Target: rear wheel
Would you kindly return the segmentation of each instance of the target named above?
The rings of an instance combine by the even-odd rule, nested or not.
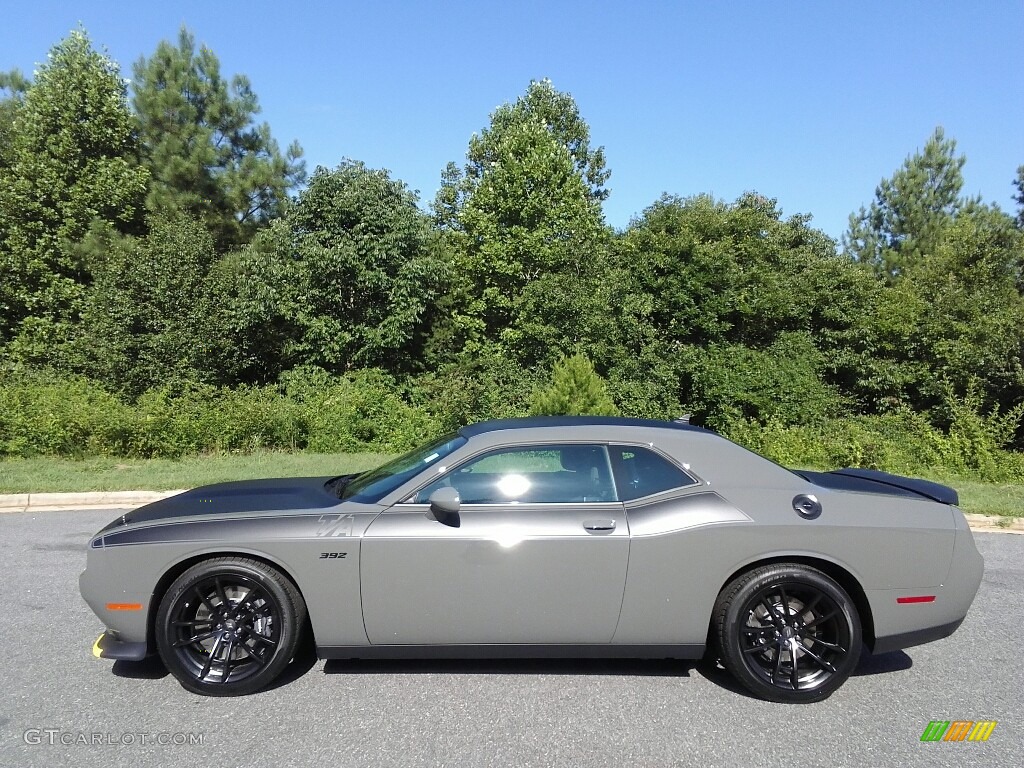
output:
[[[716,603],[713,625],[723,664],[742,685],[761,698],[777,702],[808,703],[825,699],[844,683],[855,668],[860,654],[862,639],[861,625],[854,603],[840,585],[819,570],[798,564],[781,564],[758,568],[740,576],[724,588]]]
[[[277,678],[295,654],[306,619],[305,604],[292,582],[275,569],[261,562],[246,558],[227,557],[206,560],[188,569],[172,584],[161,601],[156,618],[156,637],[159,653],[165,665],[186,689],[203,695],[226,696],[249,694],[263,688]]]

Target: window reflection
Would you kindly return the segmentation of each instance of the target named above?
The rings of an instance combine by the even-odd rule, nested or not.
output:
[[[450,471],[417,494],[416,501],[425,502],[438,487],[451,486],[458,490],[463,504],[540,503],[569,503],[617,501],[607,449],[601,445],[564,444],[500,449],[488,453]]]

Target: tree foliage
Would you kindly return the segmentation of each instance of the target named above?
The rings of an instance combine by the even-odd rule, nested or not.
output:
[[[262,227],[284,210],[289,190],[305,178],[301,147],[295,142],[282,154],[266,123],[253,123],[260,107],[250,82],[244,75],[222,76],[218,57],[203,44],[197,49],[194,37],[186,28],[181,28],[176,45],[163,40],[150,58],[142,58],[134,65],[133,104],[139,123],[143,156],[154,177],[146,201],[149,211],[162,215],[185,214],[202,221],[212,233],[219,252],[249,240]]]
[[[925,144],[923,151],[910,156],[891,178],[883,179],[876,189],[875,199],[868,208],[850,216],[850,229],[844,240],[847,253],[855,259],[871,265],[882,275],[891,277],[899,275],[915,259],[933,251],[947,223],[953,218],[964,203],[960,197],[963,184],[962,170],[966,157],[956,154],[956,141],[946,138],[943,129],[939,126]]]
[[[610,173],[573,98],[543,79],[497,110],[469,143],[463,164],[448,164],[430,216],[403,182],[352,159],[317,171],[293,200],[288,194],[305,175],[297,145],[282,153],[266,125],[255,123],[259,105],[247,78],[222,76],[217,57],[186,30],[135,65],[134,115],[117,67],[78,30],[56,46],[32,83],[16,72],[0,74],[0,394],[0,454],[93,452],[147,455],[274,446],[322,450],[395,449],[474,420],[539,413],[613,413],[664,418],[687,414],[788,461],[860,464],[885,468],[940,466],[990,477],[1024,477],[1024,459],[1001,451],[1019,437],[1024,397],[1024,168],[1017,169],[1014,213],[962,195],[964,157],[940,128],[877,188],[872,202],[852,217],[843,252],[804,215],[785,216],[774,199],[749,191],[734,201],[663,195],[618,234],[602,218]]]
[[[93,378],[105,382],[110,389],[135,398],[149,389],[209,380],[217,373],[217,298],[210,293],[207,278],[215,254],[213,240],[202,225],[188,218],[164,218],[152,219],[146,237],[111,243],[106,258],[86,299],[77,348],[78,366]]]
[[[411,371],[417,366],[430,312],[445,283],[446,267],[438,255],[427,217],[418,210],[416,196],[386,172],[369,169],[359,162],[345,161],[335,170],[318,169],[287,215],[262,232],[236,262],[237,292],[231,310],[240,348],[245,349],[247,378],[270,378],[294,365],[315,365],[334,373],[365,367],[379,367],[393,371]]]
[[[553,368],[550,385],[536,391],[532,399],[530,411],[531,415],[618,415],[618,411],[609,394],[605,383],[596,372],[592,364],[585,355],[577,354],[560,359]]]
[[[873,279],[864,268],[835,256],[833,241],[809,226],[807,216],[784,219],[775,201],[749,192],[731,205],[706,196],[683,198],[666,196],[646,210],[616,242],[613,277],[616,336],[607,363],[613,390],[626,413],[663,418],[689,411],[716,425],[735,415],[770,415],[782,407],[786,421],[818,418],[837,411],[840,400],[835,390],[855,375],[858,327],[872,300]]]
[[[1024,165],[1017,167],[1017,174],[1013,184],[1016,191],[1013,198],[1018,206],[1016,221],[1018,228],[1024,229]]]
[[[19,70],[15,69],[7,72],[0,72],[0,92],[7,90],[7,94],[0,98],[0,168],[9,165],[10,144],[13,136],[14,121],[30,83]]]
[[[522,365],[535,365],[578,345],[592,345],[605,308],[604,257],[608,235],[599,203],[607,193],[602,185],[607,179],[602,150],[589,148],[589,131],[570,96],[555,91],[549,81],[533,82],[524,97],[495,111],[489,127],[471,139],[463,170],[449,165],[435,203],[435,216],[452,249],[461,285],[448,330],[450,345],[478,348],[492,343]]]
[[[1024,303],[1018,285],[1021,264],[1024,257],[1024,238],[1008,215],[992,207],[976,205],[961,212],[947,227],[931,254],[909,266],[897,284],[885,287],[866,325],[872,343],[857,385],[885,410],[896,406],[930,410],[941,406],[946,386],[952,386],[955,394],[965,397],[972,388],[987,408],[994,405],[1010,408],[1024,397],[1024,348],[1019,331],[1024,323]]]
[[[947,386],[963,398],[973,389],[989,405],[1012,407],[1021,397],[1022,348],[1017,330],[1021,323],[1024,254],[1021,233],[1010,216],[973,198],[961,198],[963,157],[955,154],[955,142],[937,129],[921,153],[913,155],[891,179],[882,181],[869,214],[851,218],[851,230],[846,239],[848,254],[875,267],[886,281],[864,326],[866,343],[856,379],[850,385],[867,408],[882,410],[908,407],[937,414]]]
[[[94,50],[85,32],[78,30],[54,47],[24,96],[12,126],[6,167],[0,169],[0,257],[5,278],[0,293],[0,343],[17,337],[16,354],[25,360],[46,361],[72,333],[71,325],[77,320],[91,272],[88,252],[79,247],[92,227],[104,223],[121,231],[129,231],[137,223],[148,174],[136,163],[137,147],[134,124],[127,107],[125,88],[115,61]]]

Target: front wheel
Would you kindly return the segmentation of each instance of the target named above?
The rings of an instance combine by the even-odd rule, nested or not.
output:
[[[295,654],[306,619],[306,608],[301,596],[292,582],[275,569],[261,562],[246,558],[224,557],[203,561],[185,571],[170,587],[161,601],[156,618],[156,639],[159,653],[165,665],[186,689],[203,695],[220,696],[244,695],[261,689],[277,678]]]
[[[810,703],[825,699],[843,684],[857,666],[862,640],[861,624],[854,603],[840,585],[819,570],[798,564],[780,564],[757,568],[738,577],[722,590],[715,607],[713,626],[724,666],[748,690],[766,700],[791,703]]]

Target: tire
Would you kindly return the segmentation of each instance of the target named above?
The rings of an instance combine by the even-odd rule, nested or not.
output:
[[[838,583],[819,570],[799,564],[778,564],[754,569],[736,578],[722,590],[715,605],[712,627],[722,663],[738,682],[759,698],[783,703],[811,703],[826,699],[843,684],[856,667],[861,652],[862,638],[861,624],[854,602]]]
[[[168,669],[188,691],[208,696],[234,696],[252,693],[265,687],[276,679],[296,654],[307,619],[306,605],[294,584],[274,568],[251,558],[221,557],[207,560],[192,566],[177,578],[161,600],[155,622],[155,634],[159,655]]]

